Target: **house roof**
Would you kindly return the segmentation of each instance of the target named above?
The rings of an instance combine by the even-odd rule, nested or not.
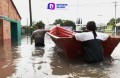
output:
[[[10,0],[17,13],[20,19],[21,19],[21,17],[13,1],[11,0]]]

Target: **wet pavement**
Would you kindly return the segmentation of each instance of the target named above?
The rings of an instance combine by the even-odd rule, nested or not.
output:
[[[67,59],[62,55],[56,52],[55,52],[54,48],[55,44],[52,41],[48,35],[46,35],[45,38],[45,47],[35,47],[33,43],[33,45],[30,44],[30,39],[26,39],[28,38],[25,36],[22,38],[22,42],[21,46],[14,46],[5,48],[1,48],[0,53],[0,78],[119,78],[120,74],[119,72],[120,70],[120,52],[119,47],[120,49],[120,44],[117,46],[111,56],[112,57],[106,58],[105,57],[105,61],[95,64],[87,64],[79,59],[73,60],[75,61],[70,61]]]

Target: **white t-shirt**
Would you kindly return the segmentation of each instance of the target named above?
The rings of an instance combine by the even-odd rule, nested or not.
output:
[[[93,34],[92,31],[89,32],[78,33],[74,34],[76,39],[76,40],[81,41],[85,41],[94,39],[94,35]],[[98,32],[96,32],[97,36],[97,37],[95,38],[103,41],[108,40],[106,39],[110,36],[109,35],[104,33]]]

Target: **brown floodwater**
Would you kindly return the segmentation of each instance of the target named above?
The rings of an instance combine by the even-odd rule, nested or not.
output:
[[[26,39],[28,38],[25,36],[22,38],[22,42],[21,46],[13,45],[15,46],[4,48],[0,48],[0,78],[119,78],[120,74],[120,44],[117,46],[111,56],[111,57],[105,59],[103,62],[95,64],[88,64],[83,61],[79,59],[73,60],[75,61],[70,61],[65,57],[54,50],[55,45],[54,43],[48,35],[46,35],[45,38],[45,47],[35,47],[33,43],[33,45],[30,44],[30,39]]]

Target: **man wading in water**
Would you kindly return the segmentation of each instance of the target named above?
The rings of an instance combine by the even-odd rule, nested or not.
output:
[[[44,47],[45,46],[44,41],[45,33],[49,31],[50,30],[47,30],[41,29],[41,26],[38,26],[38,29],[33,32],[31,38],[31,43],[32,45],[33,41],[34,38],[35,46],[39,46]]]
[[[86,32],[74,34],[74,36],[76,39],[77,40],[82,42],[85,52],[84,56],[85,54],[85,61],[89,63],[94,63],[98,62],[103,61],[103,48],[101,44],[101,41],[103,41],[107,40],[110,36],[107,34],[99,32],[96,32],[97,26],[96,28],[96,24],[94,21],[90,21],[88,22],[86,27],[88,32]]]

